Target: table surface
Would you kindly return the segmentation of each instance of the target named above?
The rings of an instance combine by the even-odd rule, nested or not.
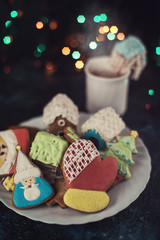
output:
[[[132,12],[132,19],[138,18],[138,22],[129,21],[130,32],[133,33],[138,29],[139,33],[142,34],[148,49],[149,53],[148,65],[140,77],[139,81],[130,81],[128,104],[128,108],[123,118],[127,126],[138,131],[141,138],[147,147],[151,157],[152,170],[150,179],[145,189],[139,197],[128,207],[114,216],[96,222],[79,225],[74,225],[64,226],[55,224],[51,225],[39,222],[36,222],[19,215],[5,206],[0,201],[0,240],[9,239],[34,239],[38,237],[40,239],[86,239],[93,240],[97,239],[118,240],[156,240],[160,239],[160,190],[159,186],[160,166],[160,149],[159,145],[160,123],[160,67],[156,63],[156,59],[152,58],[153,45],[152,44],[154,38],[158,36],[158,31],[152,31],[159,21],[159,15],[155,15],[149,18],[149,13],[135,5],[134,9],[138,11],[137,15]],[[88,112],[85,106],[85,76],[83,71],[79,72],[69,71],[69,61],[65,60],[61,64],[66,64],[66,68],[51,75],[47,75],[39,68],[35,68],[31,59],[28,56],[13,58],[12,70],[9,75],[2,73],[1,76],[0,101],[0,130],[5,130],[10,126],[40,115],[45,104],[49,102],[54,95],[58,93],[66,93],[78,106],[80,111]],[[148,93],[148,89],[154,89],[155,93],[152,97]],[[132,5],[128,1],[128,11],[128,15],[131,11]],[[159,11],[158,7],[152,5],[152,10]],[[120,1],[113,1],[118,8]],[[144,22],[140,20],[143,11]],[[121,5],[120,11],[126,7]],[[152,25],[149,24],[152,20]]]

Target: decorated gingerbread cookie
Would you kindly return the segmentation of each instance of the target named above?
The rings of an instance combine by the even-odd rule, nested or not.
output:
[[[27,208],[31,208],[41,204],[47,201],[53,196],[54,192],[54,191],[47,181],[43,178],[42,174],[39,168],[35,166],[21,150],[21,146],[17,146],[18,154],[14,176],[13,178],[15,186],[13,193],[12,198],[13,205],[17,208],[23,209]]]
[[[129,165],[133,165],[134,163],[132,155],[139,152],[137,151],[135,141],[138,136],[138,135],[137,131],[130,131],[128,135],[122,135],[115,137],[116,141],[112,141],[114,142],[107,143],[107,150],[103,151],[100,151],[101,158],[109,157],[110,156],[114,157],[117,161],[118,167],[118,174],[126,179],[132,178],[131,177],[131,173],[129,169]]]
[[[2,179],[2,184],[7,191],[13,191],[14,189],[13,175],[8,175],[10,176],[4,177]]]
[[[29,145],[30,141],[29,139],[28,130],[24,128],[20,129],[16,129],[1,131],[0,134],[0,177],[10,175],[14,173],[14,168],[16,160],[17,154],[16,148],[17,144],[21,144],[23,150],[25,154],[28,154],[29,152]]]
[[[98,111],[98,112],[92,115],[82,126],[82,132],[84,136],[85,139],[90,140],[95,144],[98,150],[104,150],[106,146],[106,142],[110,141],[116,136],[125,128],[125,124],[123,121],[115,111],[113,108],[109,107],[108,107]]]
[[[63,136],[64,132],[64,128],[68,127],[69,126],[74,129],[76,129],[77,124],[78,126],[79,119],[79,115],[78,108],[70,98],[65,94],[58,94],[44,107],[43,112],[43,121],[46,126],[47,128],[48,126],[48,131],[49,133],[53,133],[54,135],[58,135]]]
[[[55,167],[57,167],[61,165],[61,160],[62,162],[63,155],[68,146],[68,142],[60,137],[61,136],[56,136],[53,134],[48,133],[43,131],[39,131],[36,135],[36,136],[33,142],[32,141],[31,149],[29,154],[32,159],[34,160],[38,160],[45,164],[51,164]]]
[[[96,212],[101,210],[107,207],[109,203],[109,197],[106,192],[106,191],[111,185],[115,179],[117,174],[117,164],[116,160],[112,157],[105,158],[102,162],[98,151],[94,144],[90,140],[80,139],[79,140],[71,144],[66,151],[64,155],[63,162],[63,173],[66,180],[69,188],[64,196],[64,201],[67,206],[74,209],[85,212]]]
[[[70,143],[74,143],[73,142],[78,140],[80,138],[78,134],[77,135],[76,130],[70,127],[66,127],[64,130],[64,138],[67,139]]]

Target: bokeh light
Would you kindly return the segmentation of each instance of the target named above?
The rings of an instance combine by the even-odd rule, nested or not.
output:
[[[5,74],[9,74],[11,71],[11,70],[10,66],[6,65],[7,66],[4,66],[3,70]]]
[[[107,15],[105,13],[101,13],[103,14],[100,14],[100,20],[102,21],[106,21],[107,19]]]
[[[63,55],[69,55],[71,50],[70,49],[69,47],[63,47],[62,52]]]
[[[85,66],[84,65],[83,61],[79,60],[77,61],[76,61],[75,65],[77,69],[81,69]]]
[[[46,62],[45,66],[47,73],[52,73],[56,71],[57,69],[56,65],[54,65],[51,61],[47,61],[49,62]]]
[[[125,37],[124,33],[118,33],[117,35],[117,39],[121,41],[125,39]]]
[[[50,20],[49,26],[50,30],[54,30],[57,29],[58,25],[57,21],[53,20],[51,22]]]
[[[116,34],[118,31],[118,27],[116,26],[111,26],[110,28],[110,32]]]
[[[23,11],[22,10],[18,10],[17,13],[18,13],[17,17],[19,18],[23,16]]]
[[[77,18],[77,22],[80,23],[84,23],[85,21],[86,20],[84,15],[79,15]]]
[[[77,41],[73,39],[71,39],[69,44],[71,44],[69,45],[73,48],[76,48],[78,45]]]
[[[37,47],[37,51],[41,53],[45,51],[46,47],[44,44],[39,44]]]
[[[42,29],[44,25],[43,22],[39,21],[36,23],[36,28],[38,29]]]
[[[101,19],[99,15],[95,15],[97,16],[94,16],[93,21],[94,19],[94,22],[98,23],[99,21],[100,23]]]
[[[18,16],[18,12],[15,10],[14,10],[10,12],[10,16],[13,18],[17,17]]]
[[[145,108],[146,110],[150,110],[151,106],[151,104],[147,104],[149,103],[145,104]]]
[[[81,55],[79,51],[73,51],[72,56],[74,59],[79,59]]]
[[[97,43],[95,41],[91,41],[89,44],[89,48],[93,50],[97,48]]]
[[[153,96],[155,92],[154,91],[153,89],[149,89],[148,92],[149,95],[152,96]]]
[[[12,21],[9,20],[5,22],[5,24],[6,28],[10,28],[12,25]]]
[[[46,17],[44,15],[41,19],[41,21],[43,24],[47,24],[49,21],[50,20]]]
[[[11,43],[13,41],[13,37],[10,35],[6,36],[3,38],[4,45],[5,43],[6,45]]]
[[[105,40],[105,36],[100,34],[96,37],[97,42],[98,41],[101,42]]]
[[[99,29],[99,33],[102,34],[104,34],[105,33],[103,29],[103,27],[102,25]]]
[[[34,52],[34,56],[37,58],[41,57],[42,53],[37,51],[36,49]]]
[[[113,33],[109,32],[107,35],[108,40],[112,40],[111,41],[115,39],[115,35]]]
[[[103,25],[103,29],[104,33],[105,33],[109,32],[109,28],[106,24],[104,27]]]
[[[156,54],[159,55],[160,55],[160,47],[156,47]]]

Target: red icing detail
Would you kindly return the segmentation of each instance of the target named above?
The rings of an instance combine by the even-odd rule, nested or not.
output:
[[[14,133],[17,139],[18,145],[20,145],[24,154],[27,155],[29,154],[29,139],[28,130],[25,128],[21,128],[23,129],[12,129],[12,130]],[[15,163],[9,173],[9,175],[14,173],[15,165]]]
[[[100,156],[98,156],[82,171],[81,172],[69,185],[69,180],[68,183],[70,188],[83,189],[87,190],[106,191],[111,185],[115,179],[117,174],[117,160],[112,157],[108,157],[102,161],[101,160]]]
[[[29,185],[28,188],[31,188],[33,186]]]

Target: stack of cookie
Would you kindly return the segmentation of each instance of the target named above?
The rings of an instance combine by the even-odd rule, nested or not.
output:
[[[54,206],[54,204],[58,204],[63,208],[69,207],[76,210],[84,212],[97,212],[102,210],[107,207],[110,201],[108,194],[109,190],[121,181],[131,178],[131,173],[128,166],[134,164],[132,155],[137,153],[136,144],[136,139],[139,134],[135,131],[131,131],[125,136],[121,134],[126,125],[116,112],[110,107],[102,109],[90,117],[81,127],[82,132],[79,136],[77,132],[77,127],[79,120],[79,113],[78,108],[70,98],[64,94],[58,94],[43,108],[43,120],[46,125],[46,129],[42,131],[24,127],[17,127],[0,132],[0,176],[2,180],[2,184],[6,190],[12,192],[12,202],[14,207],[21,209],[31,208],[45,203],[49,206]]]

